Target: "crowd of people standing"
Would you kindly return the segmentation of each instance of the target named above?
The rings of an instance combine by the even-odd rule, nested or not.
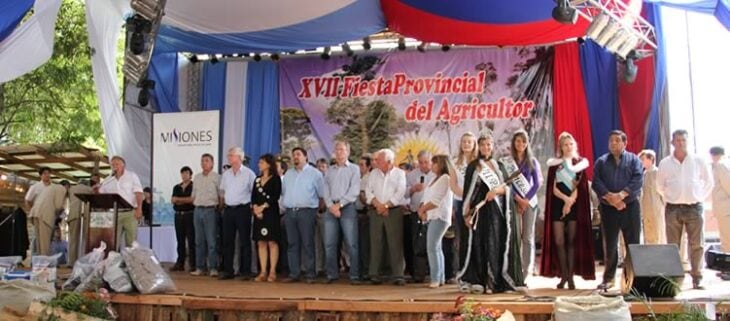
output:
[[[701,288],[701,265],[703,246],[703,202],[712,192],[715,214],[719,221],[723,251],[730,252],[730,234],[726,216],[730,215],[730,169],[722,148],[714,147],[712,173],[703,160],[687,151],[687,131],[680,130],[672,133],[673,152],[656,166],[656,154],[646,149],[637,155],[626,150],[627,135],[616,129],[609,134],[608,153],[596,159],[589,182],[589,160],[579,154],[576,140],[567,132],[559,135],[557,156],[546,161],[545,204],[539,204],[537,194],[543,184],[541,165],[532,153],[527,132],[521,130],[512,134],[509,155],[497,155],[491,131],[485,130],[478,137],[470,132],[461,135],[458,154],[452,157],[419,150],[415,167],[407,172],[396,165],[394,152],[387,148],[359,158],[357,164],[351,162],[350,145],[344,141],[335,141],[333,159],[310,164],[306,150],[298,147],[291,150],[291,165],[268,153],[258,159],[258,176],[244,164],[244,151],[237,146],[226,151],[229,167],[220,175],[213,170],[214,158],[209,154],[201,155],[199,174],[186,165],[180,171],[182,182],[174,187],[172,198],[178,242],[178,260],[172,270],[185,271],[186,260],[191,275],[273,282],[315,282],[319,275],[327,283],[336,282],[345,270],[352,285],[389,283],[398,285],[429,280],[428,288],[457,283],[460,291],[470,293],[490,293],[521,290],[534,270],[536,223],[542,208],[544,219],[538,274],[558,278],[557,288],[575,289],[574,274],[589,280],[596,279],[592,227],[591,193],[597,196],[606,267],[599,289],[613,288],[619,257],[619,239],[621,234],[626,246],[643,242],[649,244],[678,244],[686,231],[694,288]],[[120,193],[135,209],[120,214],[120,232],[125,232],[128,244],[135,239],[135,220],[141,219],[142,191],[137,175],[125,170],[122,157],[112,158],[113,176],[95,184],[94,191]],[[31,188],[26,198],[33,208],[30,215],[44,222],[43,208],[58,209],[57,194],[45,180]],[[48,228],[37,222],[40,238],[48,238]]]

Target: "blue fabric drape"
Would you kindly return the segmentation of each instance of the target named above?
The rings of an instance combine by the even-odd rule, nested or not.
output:
[[[163,53],[153,55],[148,72],[149,79],[155,81],[154,96],[158,112],[179,112],[178,99],[178,53]]]
[[[279,79],[278,75],[279,71],[277,63],[269,61],[254,63],[248,63],[246,110],[244,129],[245,134],[244,139],[245,152],[251,159],[250,167],[255,171],[259,171],[256,165],[259,157],[267,153],[278,154],[280,150]]]
[[[203,68],[203,73],[201,81],[201,110],[224,110],[225,100],[226,62],[213,63],[209,61],[205,61]]]
[[[645,147],[656,151],[658,155],[664,155],[661,144],[660,110],[662,107],[664,97],[667,84],[666,61],[666,49],[659,6],[652,4],[645,4],[652,7],[647,10],[649,22],[654,25],[657,44],[658,48],[655,53],[655,81],[650,114],[647,127]]]
[[[34,4],[34,0],[5,0],[0,2],[0,42],[2,42],[6,37],[12,33],[20,22]]]
[[[588,38],[580,47],[580,59],[582,75],[592,129],[593,155],[595,159],[608,152],[608,137],[611,130],[620,128],[620,121],[618,112],[617,89],[617,76],[616,57]]]

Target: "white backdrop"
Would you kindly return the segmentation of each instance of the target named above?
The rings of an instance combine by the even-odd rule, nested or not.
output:
[[[180,183],[180,169],[184,166],[189,166],[195,174],[200,172],[200,158],[202,154],[208,153],[214,156],[214,169],[218,168],[220,132],[219,127],[219,110],[210,111],[171,113],[158,113],[153,116],[153,216],[154,223],[163,225],[174,224],[174,212],[170,201],[174,185]]]

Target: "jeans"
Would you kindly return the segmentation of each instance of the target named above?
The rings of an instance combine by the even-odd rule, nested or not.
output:
[[[306,279],[314,279],[316,275],[315,266],[315,244],[314,244],[317,208],[296,208],[294,209],[287,209],[284,217],[286,229],[288,245],[288,251],[287,249],[290,278],[295,279],[299,279],[301,275],[301,262],[303,261],[306,271]],[[304,259],[301,258],[302,248],[304,251]]]
[[[324,234],[325,260],[327,278],[332,280],[337,279],[339,275],[338,262],[338,251],[340,243],[340,236],[341,230],[347,245],[347,249],[350,256],[350,268],[349,272],[351,280],[356,280],[360,278],[359,271],[359,247],[358,218],[354,204],[349,204],[341,209],[341,217],[337,218],[329,211],[325,213],[324,222]]]
[[[601,220],[601,224],[604,241],[605,255],[605,271],[603,277],[603,282],[613,282],[618,264],[618,253],[619,231],[623,236],[626,246],[623,251],[628,252],[628,245],[635,244],[640,244],[641,224],[640,206],[638,200],[627,204],[625,209],[620,211],[612,206],[604,204],[600,204]],[[568,258],[572,260],[575,258]]]
[[[449,225],[450,224],[440,219],[435,219],[428,221],[427,238],[427,251],[430,274],[430,279],[432,283],[438,282],[441,283],[445,283],[445,260],[442,245],[442,239]]]
[[[194,225],[197,232],[195,235],[196,259],[196,269],[203,271],[207,269],[218,270],[218,253],[217,248],[218,226],[218,215],[215,208],[211,207],[196,207],[194,210]],[[207,266],[206,264],[207,257]]]
[[[189,265],[191,269],[194,269],[196,262],[196,253],[194,221],[194,211],[185,211],[183,212],[176,212],[174,219],[177,244],[177,255],[178,255],[176,264],[184,268],[186,259],[189,258]]]
[[[535,221],[540,207],[528,207],[522,215],[517,217],[521,220],[520,224],[521,231],[520,235],[521,241],[521,259],[523,276],[527,278],[532,272],[535,253]]]
[[[246,277],[251,275],[252,265],[251,233],[252,217],[250,203],[234,206],[226,206],[223,213],[222,222],[222,238],[223,272],[230,275],[234,275],[234,256],[236,245],[236,232],[238,232],[239,252],[239,275]]]
[[[691,267],[690,275],[692,276],[693,280],[698,281],[702,279],[702,266],[704,238],[703,232],[704,226],[703,211],[703,207],[701,203],[691,205],[667,204],[665,209],[666,223],[667,244],[675,244],[679,247],[684,228],[687,234],[689,256]]]

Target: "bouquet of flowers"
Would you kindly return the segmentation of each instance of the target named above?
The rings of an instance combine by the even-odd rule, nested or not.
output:
[[[503,311],[486,306],[482,303],[460,295],[456,300],[455,304],[456,314],[446,314],[440,313],[432,315],[431,321],[505,321],[514,320],[514,318],[509,311]]]

